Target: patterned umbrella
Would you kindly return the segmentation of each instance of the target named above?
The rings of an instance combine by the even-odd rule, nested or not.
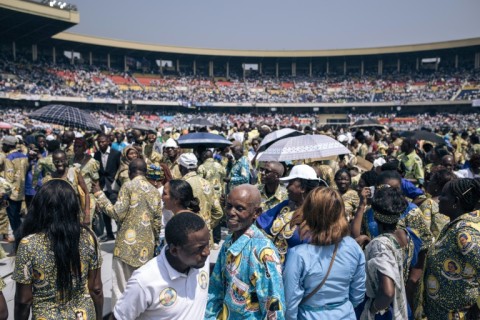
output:
[[[266,135],[260,144],[258,150],[259,152],[264,150],[277,141],[290,137],[298,136],[303,134],[302,132],[289,128],[282,128],[284,129],[277,130],[270,133]]]
[[[219,135],[210,133],[201,132],[199,133],[192,133],[181,136],[177,141],[179,146],[183,148],[194,148],[198,146],[213,147],[217,148],[220,147],[224,147],[228,146],[233,143]]]
[[[345,146],[336,140],[328,136],[322,135],[303,135],[284,139],[283,139],[274,143],[259,156],[258,161],[280,161],[278,162],[294,160],[316,160],[329,159],[335,156],[343,154],[349,154],[350,152]]]
[[[48,105],[37,110],[31,113],[29,117],[43,122],[57,124],[72,128],[78,129],[89,130],[101,130],[100,126],[97,121],[93,116],[88,113],[77,108],[67,106],[63,105]]]

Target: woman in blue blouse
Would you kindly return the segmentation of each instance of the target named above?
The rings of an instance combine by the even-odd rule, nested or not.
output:
[[[286,304],[286,319],[356,319],[354,309],[358,305],[363,301],[365,292],[365,260],[363,252],[354,239],[349,236],[349,229],[345,214],[343,199],[337,191],[331,188],[317,188],[310,193],[299,210],[305,221],[300,228],[300,233],[308,236],[310,244],[302,244],[290,249],[288,253],[284,273],[284,281]],[[301,301],[315,290],[326,276],[335,250],[338,246],[331,270],[323,286],[312,296],[305,301]]]

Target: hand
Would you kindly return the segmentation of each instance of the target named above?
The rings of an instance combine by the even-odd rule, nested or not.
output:
[[[355,239],[358,244],[363,248],[369,243],[371,239],[366,235],[361,235]]]
[[[97,192],[101,191],[101,189],[98,181],[97,181],[93,183],[92,184],[91,192],[94,194]]]
[[[371,190],[369,187],[365,187],[361,190],[360,195],[360,203],[366,206],[368,199],[372,197]]]

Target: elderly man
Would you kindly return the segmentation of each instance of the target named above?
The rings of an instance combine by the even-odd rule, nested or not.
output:
[[[179,155],[180,155],[180,151],[178,145],[173,138],[169,138],[165,143],[163,146],[164,155],[163,160],[170,170],[173,179],[181,179],[182,175],[180,172],[178,161]]]
[[[254,221],[262,212],[260,205],[261,201],[260,193],[255,186],[246,184],[234,188],[227,197],[227,225],[231,233],[226,239],[221,249],[210,280],[209,295],[205,319],[211,320],[220,318],[237,319],[284,319],[285,303],[281,271],[280,259],[277,250],[271,241],[254,225]]]
[[[147,170],[145,161],[141,159],[133,159],[129,166],[129,181],[122,185],[115,205],[112,204],[101,189],[98,183],[95,183],[92,190],[97,201],[97,205],[109,216],[115,220],[120,227],[117,233],[112,264],[113,269],[112,282],[112,307],[124,291],[128,280],[135,270],[142,266],[153,257],[155,247],[158,243],[158,239],[161,226],[161,215],[162,209],[160,193],[147,180],[145,176]]]
[[[273,162],[268,162],[259,170],[261,174],[261,184],[257,184],[257,188],[259,189],[261,196],[261,201],[262,213],[272,208],[278,204],[278,203],[282,202],[288,198],[287,190],[283,184],[281,184],[279,179],[283,176],[284,172],[284,166],[279,162],[275,162],[271,161]]]
[[[134,272],[128,282],[126,290],[115,306],[113,313],[115,319],[195,319],[202,318],[205,312],[208,293],[209,265],[208,261],[209,253],[209,232],[204,220],[192,212],[183,212],[173,217],[167,225],[165,230],[167,246],[163,248],[159,255]]]
[[[194,196],[200,201],[200,215],[205,221],[210,230],[213,230],[219,223],[223,213],[219,200],[213,191],[213,188],[209,182],[198,175],[196,171],[198,162],[196,156],[192,153],[185,153],[179,156],[180,171],[182,175],[182,179],[188,182],[192,187]],[[211,237],[212,242],[211,243],[213,246],[213,234]]]

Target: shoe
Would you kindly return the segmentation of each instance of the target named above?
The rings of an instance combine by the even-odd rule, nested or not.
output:
[[[105,242],[115,240],[115,238],[112,234],[112,236],[106,235],[107,236],[102,236],[100,239],[99,238],[100,242]]]

